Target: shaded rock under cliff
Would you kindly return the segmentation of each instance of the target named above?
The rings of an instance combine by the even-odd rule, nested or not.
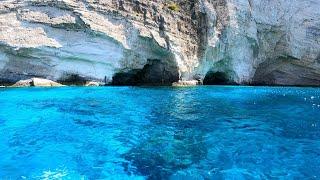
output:
[[[178,68],[174,65],[167,65],[159,60],[153,59],[155,60],[148,60],[147,64],[141,69],[131,70],[127,72],[120,72],[115,74],[112,79],[112,85],[170,85],[174,82],[177,82],[179,79],[179,75]]]
[[[291,57],[280,57],[273,61],[268,61],[259,65],[253,79],[253,84],[258,85],[285,85],[304,86],[313,85],[320,86],[320,72],[317,68],[312,62],[304,62],[298,59]]]
[[[85,85],[89,79],[88,77],[85,77],[78,74],[65,74],[57,81],[63,84],[70,85]]]

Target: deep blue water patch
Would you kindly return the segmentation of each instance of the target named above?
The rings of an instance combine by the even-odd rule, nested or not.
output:
[[[165,88],[121,87],[79,88],[81,87],[0,89],[0,179],[136,179],[294,179],[318,179],[320,175],[320,88],[251,87],[216,86],[202,86],[191,88]]]

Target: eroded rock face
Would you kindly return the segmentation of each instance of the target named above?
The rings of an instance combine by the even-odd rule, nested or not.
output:
[[[190,45],[195,43],[196,32],[192,30],[191,23],[186,24],[181,28],[184,32],[179,33],[174,22],[183,17],[186,13],[172,12],[166,7],[162,1],[157,2],[119,1],[107,0],[101,1],[53,0],[41,0],[19,1],[0,1],[0,40],[1,44],[0,51],[0,69],[1,81],[9,83],[33,77],[41,77],[61,81],[68,81],[67,75],[77,75],[85,79],[98,81],[111,80],[115,73],[129,72],[135,69],[141,70],[148,63],[148,59],[160,59],[168,70],[173,66],[179,67],[178,73],[184,71],[193,66],[188,64],[196,62],[195,53],[189,53],[194,49]],[[186,19],[191,22],[189,14]]]
[[[91,81],[122,85],[153,84],[167,85],[177,81],[204,80],[208,73],[222,72],[228,77],[228,81],[240,84],[270,84],[293,85],[320,85],[320,33],[320,2],[316,0],[295,0],[291,1],[283,0],[212,0],[172,1],[156,0],[151,1],[141,0],[87,0],[83,1],[73,0],[5,0],[0,2],[0,83],[13,83],[19,80],[35,77],[40,77],[73,84],[72,77],[82,77],[75,84]],[[158,60],[162,62],[152,66],[148,60]],[[172,3],[176,5],[177,9],[168,7]]]
[[[204,2],[204,9],[208,15],[208,22],[216,22],[214,23],[208,23],[208,35],[205,43],[207,44],[202,60],[198,69],[198,73],[205,77],[209,73],[221,72],[226,75],[230,81],[240,84],[258,84],[281,85],[320,85],[320,66],[318,59],[320,51],[320,12],[317,10],[320,6],[320,2],[312,0],[295,0],[291,1],[279,0],[222,0],[218,1]]]

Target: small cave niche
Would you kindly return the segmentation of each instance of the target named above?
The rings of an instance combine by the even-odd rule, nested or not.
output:
[[[209,71],[205,76],[204,80],[203,81],[203,85],[226,85],[233,84],[235,83],[231,82],[229,77],[227,73],[218,71],[217,72],[211,71]]]
[[[320,53],[319,53],[316,58],[317,59],[315,59],[317,63],[320,63]]]
[[[82,76],[78,74],[74,74],[72,73],[70,74],[68,73],[64,74],[58,81],[60,83],[66,85],[82,85],[87,84],[85,83],[89,80],[87,78]]]
[[[176,65],[170,65],[164,64],[161,60],[155,59],[149,59],[146,65],[141,69],[136,69],[125,72],[119,72],[114,75],[112,79],[112,85],[121,86],[131,86],[148,85],[161,86],[170,85],[174,82],[177,82],[179,79],[179,74],[178,69]]]
[[[133,86],[138,85],[139,81],[138,80],[138,75],[141,70],[137,69],[136,69],[125,72],[121,72],[115,73],[113,77],[112,78],[112,85],[119,86]]]

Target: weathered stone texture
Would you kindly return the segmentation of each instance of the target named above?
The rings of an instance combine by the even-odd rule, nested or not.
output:
[[[117,74],[127,75],[133,72],[142,71],[147,67],[150,59],[157,60],[157,66],[161,70],[149,69],[139,81],[149,84],[167,84],[176,81],[202,80],[215,72],[220,72],[224,74],[227,83],[252,84],[307,85],[320,85],[320,0],[192,0],[188,1],[168,0],[50,0],[5,0],[0,2],[0,82],[10,83],[34,77],[40,77],[59,81],[65,79],[67,74],[81,76],[86,82],[91,80],[103,82],[111,79]],[[154,77],[164,70],[168,76]]]

